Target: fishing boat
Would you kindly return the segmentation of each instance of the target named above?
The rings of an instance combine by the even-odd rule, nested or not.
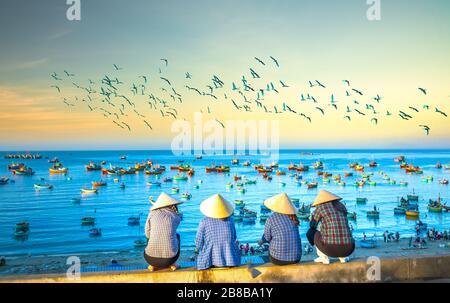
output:
[[[231,162],[232,165],[236,165],[239,164],[239,159],[232,159]]]
[[[314,163],[313,166],[314,169],[319,170],[324,168],[323,163],[324,162],[318,161]]]
[[[257,181],[256,179],[253,180],[245,179],[244,182],[245,185],[254,185],[258,182]]]
[[[408,186],[408,182],[404,181],[400,181],[399,184],[399,186],[405,187]]]
[[[360,164],[357,162],[353,162],[348,164],[349,168],[353,168],[353,169],[358,165]]]
[[[351,172],[345,172],[344,175],[344,177],[352,177],[353,175],[353,173]]]
[[[72,197],[71,202],[75,204],[80,204],[81,203],[81,199],[79,198],[73,198]]]
[[[380,214],[378,210],[372,210],[367,212],[367,217],[370,218],[375,219],[379,219],[379,214]]]
[[[342,187],[345,187],[346,185],[346,183],[344,182],[338,182],[338,185]]]
[[[193,196],[189,193],[182,193],[181,195],[181,199],[186,200],[190,200],[192,197]]]
[[[53,185],[49,184],[45,184],[37,183],[39,184],[34,184],[34,188],[39,190],[42,189],[53,189]]]
[[[428,209],[429,212],[438,213],[442,213],[443,209],[441,201],[440,194],[437,201],[429,200]]]
[[[247,190],[243,187],[237,187],[237,193],[242,194],[244,194],[246,191]]]
[[[133,246],[136,248],[141,248],[147,246],[148,242],[148,240],[138,239],[133,242]]]
[[[14,237],[19,240],[23,240],[28,237],[28,232],[30,231],[20,230],[16,230],[14,233]]]
[[[260,209],[261,214],[271,213],[270,212],[272,211],[263,204],[261,204]]]
[[[205,169],[206,173],[217,172],[217,167],[213,165],[214,166],[205,167]]]
[[[414,218],[419,217],[420,212],[418,210],[410,209],[408,211],[407,209],[405,213],[407,217]]]
[[[28,176],[34,175],[34,170],[33,172],[32,168],[23,166],[19,169],[15,170],[12,170],[13,174],[17,175],[21,175]]]
[[[364,248],[369,249],[376,248],[377,246],[377,241],[374,239],[363,239],[365,240],[360,240],[359,243],[360,248]]]
[[[245,216],[244,214],[244,218],[243,216],[242,222],[248,224],[252,224],[256,222],[256,215],[255,217],[251,216]]]
[[[362,165],[358,165],[360,164],[357,165],[354,167],[355,171],[363,172],[364,170],[364,166]]]
[[[388,181],[388,184],[393,185],[397,184],[396,183],[396,181],[391,179]]]
[[[395,207],[394,210],[394,214],[397,215],[405,215],[406,213],[406,208],[404,207]]]
[[[0,180],[0,185],[3,185],[8,183],[9,182],[9,178],[7,177],[1,177]]]
[[[234,201],[235,207],[238,209],[244,208],[245,206],[245,202],[243,200],[237,199],[235,200]]]
[[[436,169],[442,169],[442,164],[438,162],[435,166]]]
[[[250,161],[245,161],[243,164],[244,167],[249,167],[251,165]]]
[[[57,158],[52,158],[54,159],[50,159],[49,158],[48,163],[59,163],[59,159]]]
[[[194,175],[195,171],[196,170],[192,169],[188,171],[187,174],[190,178],[191,177]]]
[[[81,224],[84,225],[94,225],[96,220],[95,217],[83,217],[81,220]]]
[[[97,193],[97,189],[95,188],[88,189],[86,188],[82,188],[81,191],[84,194],[95,194]]]
[[[347,215],[347,219],[349,220],[353,220],[353,221],[357,220],[357,216],[356,212],[348,212]]]
[[[356,199],[356,203],[359,204],[366,204],[368,200],[367,198],[363,197],[357,197]]]
[[[138,172],[143,171],[145,171],[146,167],[147,169],[147,164],[143,163],[136,163],[134,166],[134,170]]]
[[[277,170],[276,173],[277,176],[282,176],[286,175],[286,172],[279,170]]]
[[[92,162],[89,163],[89,164],[85,166],[86,170],[89,171],[98,171],[102,169],[102,166],[94,163]]]
[[[201,187],[197,184],[196,184],[192,187],[195,189],[199,189]]]
[[[225,173],[230,172],[230,168],[231,167],[222,165],[218,167],[217,166],[216,171],[218,173]]]
[[[103,181],[92,181],[92,186],[95,187],[102,187],[107,186],[107,182]]]
[[[168,177],[164,177],[162,180],[162,182],[167,183],[171,182],[174,180],[172,178]]]
[[[268,167],[261,167],[263,168],[258,168],[257,170],[258,172],[263,174],[268,173],[274,172],[273,171],[273,169]]]
[[[243,214],[239,213],[241,212],[236,213],[236,211],[233,215],[233,218],[235,222],[242,222],[243,220]]]
[[[232,189],[233,188],[233,184],[232,183],[228,183],[224,186],[226,186],[226,189]]]
[[[177,187],[173,187],[171,190],[171,192],[176,194],[177,193],[179,192],[179,188]]]
[[[101,228],[93,228],[89,230],[89,236],[94,237],[98,237],[102,235],[102,231]]]
[[[175,175],[174,177],[173,175],[173,180],[176,181],[184,181],[188,180],[188,177],[185,175]]]
[[[7,166],[8,170],[12,171],[13,170],[18,170],[26,166],[24,165],[26,164],[21,163],[15,164],[17,163],[13,163]]]
[[[298,168],[298,166],[292,163],[289,165],[288,165],[287,169],[290,171],[297,170]]]
[[[279,186],[281,187],[285,187],[286,185],[286,183],[284,182],[279,182]]]
[[[369,186],[376,186],[377,184],[375,181],[369,180],[368,183]]]
[[[326,184],[330,183],[330,179],[328,178],[323,178],[322,181],[325,185]]]
[[[412,194],[408,194],[407,197],[407,201],[410,202],[418,202],[419,200],[419,196],[415,194],[414,189]]]
[[[140,216],[131,216],[133,217],[129,217],[127,221],[129,226],[133,226],[140,225]]]
[[[53,168],[49,168],[49,172],[52,174],[66,174],[68,172],[68,168],[60,167],[55,167]]]
[[[259,219],[260,217],[260,221],[262,222],[264,222],[270,217],[270,213],[261,213]]]
[[[181,172],[187,172],[193,169],[192,168],[190,165],[184,164],[186,165],[179,165],[178,167],[178,171]]]
[[[15,228],[16,231],[29,231],[30,225],[28,224],[30,223],[25,221],[23,222],[16,223]]]
[[[309,170],[309,166],[300,165],[297,169],[298,172],[308,172]]]
[[[235,180],[233,181],[238,181],[242,179],[242,177],[237,175],[234,175],[233,179]]]
[[[196,157],[194,157],[198,160],[201,160],[202,159],[202,155],[196,155]]]
[[[373,161],[369,163],[369,167],[376,167],[380,165],[377,163],[377,162]]]
[[[150,181],[146,183],[148,184],[146,185],[151,186],[160,187],[161,185],[161,183],[159,182],[154,181]]]
[[[145,172],[146,175],[160,175],[164,172],[163,171],[159,169],[155,169],[153,168],[151,169],[146,169]]]
[[[444,185],[448,185],[449,183],[450,182],[446,179],[441,179],[443,180],[439,180],[439,184]]]
[[[404,162],[405,161],[405,157],[403,156],[399,156],[395,158],[394,157],[394,162],[401,163],[399,162]]]
[[[307,186],[308,189],[313,189],[318,187],[318,183],[316,182],[310,182],[312,183],[308,183]]]

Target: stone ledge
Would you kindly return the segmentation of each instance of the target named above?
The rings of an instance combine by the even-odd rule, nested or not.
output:
[[[0,283],[70,283],[74,282],[105,283],[227,283],[323,283],[327,282],[336,283],[346,283],[350,282],[359,283],[370,282],[367,278],[367,272],[370,266],[365,260],[354,260],[345,264],[335,262],[329,265],[317,264],[310,262],[286,266],[277,266],[270,264],[266,264],[258,266],[244,266],[228,269],[215,269],[200,271],[190,268],[178,270],[174,272],[168,271],[153,272],[143,271],[84,273],[79,281],[68,280],[64,275],[13,276],[0,278]],[[433,257],[401,258],[381,259],[381,282],[392,282],[439,279],[450,279],[450,256],[437,256]]]

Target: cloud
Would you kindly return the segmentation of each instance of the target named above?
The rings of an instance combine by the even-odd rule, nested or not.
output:
[[[33,60],[31,61],[27,61],[20,63],[15,66],[15,69],[29,69],[37,67],[44,64],[48,62],[50,60],[47,58],[42,58],[40,59]]]

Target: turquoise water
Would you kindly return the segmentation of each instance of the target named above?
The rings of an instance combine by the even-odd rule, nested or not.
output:
[[[123,167],[148,159],[167,167],[167,171],[160,178],[175,175],[178,171],[169,171],[169,165],[175,165],[180,158],[195,167],[195,175],[189,181],[176,183],[181,192],[176,197],[187,190],[193,196],[180,207],[185,216],[179,229],[184,247],[193,247],[198,222],[203,217],[199,210],[200,201],[218,192],[230,200],[243,199],[248,208],[259,212],[261,203],[265,198],[283,191],[307,204],[312,202],[317,192],[298,185],[289,175],[277,177],[274,173],[272,181],[263,180],[252,167],[245,167],[241,164],[246,160],[256,163],[260,161],[258,157],[240,156],[241,165],[233,166],[230,162],[233,156],[206,156],[196,161],[194,156],[176,157],[169,151],[93,151],[53,152],[46,151],[40,153],[50,158],[58,157],[69,170],[68,175],[49,175],[48,168],[52,165],[45,160],[13,160],[3,159],[5,152],[0,154],[0,176],[7,176],[16,182],[0,186],[0,255],[12,256],[17,255],[69,254],[80,253],[133,250],[133,241],[143,237],[143,228],[150,205],[149,196],[157,197],[162,190],[170,194],[173,183],[162,183],[162,187],[149,187],[145,182],[159,178],[154,176],[147,176],[143,173],[121,176],[120,181],[126,183],[126,190],[121,190],[118,183],[113,183],[114,176],[101,176],[101,172],[86,172],[84,165],[91,160],[95,162],[105,161]],[[366,168],[366,173],[374,172],[373,179],[379,184],[357,188],[350,185],[360,176],[346,178],[347,187],[340,187],[332,182],[326,185],[319,182],[319,189],[324,188],[342,196],[350,211],[357,211],[358,221],[352,223],[356,238],[364,232],[369,235],[376,233],[380,235],[386,230],[399,232],[404,236],[414,234],[415,221],[408,220],[403,216],[394,216],[393,211],[399,197],[415,191],[420,197],[420,218],[430,226],[441,230],[450,228],[450,213],[434,214],[427,211],[427,201],[431,198],[436,200],[439,192],[445,204],[450,198],[448,186],[440,185],[438,179],[450,177],[449,171],[435,169],[436,162],[450,164],[450,150],[431,151],[313,151],[314,155],[303,155],[298,151],[289,150],[280,152],[279,166],[287,172],[287,166],[292,162],[310,165],[319,159],[325,163],[325,171],[335,174],[350,171],[348,164],[356,161],[366,165],[374,159],[381,165],[376,168]],[[264,225],[257,221],[252,225],[236,223],[239,241],[254,243],[261,237]],[[392,158],[400,155],[406,156],[408,162],[423,167],[424,176],[433,175],[435,180],[429,184],[421,182],[422,175],[407,175]],[[238,194],[235,188],[226,191],[225,184],[232,181],[235,174],[244,175],[251,179],[257,178],[257,185],[248,185],[246,194]],[[25,163],[36,171],[35,176],[12,176],[6,166],[14,161]],[[102,237],[89,237],[89,227],[82,227],[79,220],[85,216],[96,216],[97,226],[102,229]],[[81,196],[80,189],[103,177],[109,184],[95,195]],[[30,221],[29,238],[20,240],[14,238],[15,222]],[[204,167],[213,163],[230,165],[230,174],[206,174]],[[402,180],[409,182],[408,188],[386,184],[379,172],[383,171],[398,182]],[[54,190],[35,191],[32,184],[40,182],[40,177],[54,185]],[[368,219],[365,214],[376,204],[381,212],[379,220]],[[142,213],[141,226],[128,226],[127,218]],[[307,173],[302,173],[304,179],[311,180],[317,179],[316,171],[312,169]],[[368,197],[367,205],[356,205],[356,197]],[[301,234],[303,239],[309,223],[302,221]],[[81,205],[70,202],[73,197],[81,197]],[[193,189],[198,180],[203,181],[199,189]],[[127,155],[127,160],[119,160],[120,155]],[[287,183],[283,189],[279,181]]]

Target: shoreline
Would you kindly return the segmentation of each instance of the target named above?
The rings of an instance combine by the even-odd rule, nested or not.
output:
[[[410,240],[405,238],[400,240],[400,242],[393,242],[385,243],[379,240],[377,248],[367,249],[361,248],[357,246],[354,253],[350,256],[350,261],[367,258],[371,256],[375,256],[381,259],[388,259],[408,257],[439,256],[450,256],[450,242],[442,240],[427,241],[427,249],[406,249]],[[64,274],[69,267],[66,263],[68,255],[60,255],[58,256],[31,256],[6,258],[6,264],[0,267],[0,277],[5,278],[22,275],[51,274]],[[143,251],[123,251],[121,252],[109,253],[107,252],[79,254],[81,262],[81,267],[105,267],[111,265],[111,260],[116,260],[119,265],[124,266],[142,266],[146,265],[143,255]],[[193,249],[181,249],[179,261],[191,261],[190,258],[193,254]],[[315,251],[307,254],[303,254],[300,264],[313,261],[316,256]],[[267,252],[260,254],[255,254],[252,256],[258,256],[267,257]]]

